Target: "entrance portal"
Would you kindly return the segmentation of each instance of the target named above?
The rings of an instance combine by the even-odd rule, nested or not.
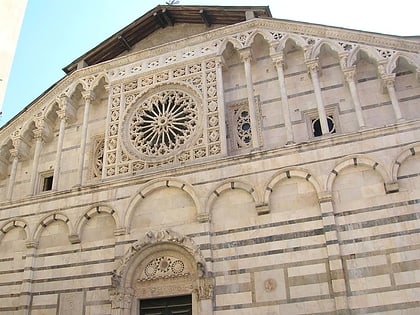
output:
[[[172,297],[140,300],[140,315],[192,315],[192,299],[191,295],[186,295],[182,296],[178,296]]]

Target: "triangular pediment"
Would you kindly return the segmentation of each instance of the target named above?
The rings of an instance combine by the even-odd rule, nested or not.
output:
[[[203,33],[223,26],[235,24],[251,18],[257,17],[261,18],[272,17],[268,6],[246,6],[242,7],[230,6],[185,6],[159,5],[145,14],[86,53],[75,60],[63,69],[67,74],[77,69],[79,64],[86,65],[92,65],[113,59],[121,55],[163,44],[172,41]]]

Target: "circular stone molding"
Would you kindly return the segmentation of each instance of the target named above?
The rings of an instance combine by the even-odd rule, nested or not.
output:
[[[180,150],[186,147],[195,137],[198,128],[200,116],[200,107],[199,99],[194,92],[183,86],[171,85],[158,88],[151,91],[144,96],[132,106],[128,110],[125,128],[125,139],[126,145],[130,152],[139,157],[146,160],[165,158],[175,154]]]

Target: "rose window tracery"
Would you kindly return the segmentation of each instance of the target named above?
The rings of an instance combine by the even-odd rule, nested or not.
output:
[[[181,89],[170,89],[160,91],[143,100],[133,111],[129,120],[128,133],[129,143],[134,150],[141,155],[148,157],[155,157],[166,156],[186,144],[194,133],[199,120],[198,105],[194,98],[187,92]]]

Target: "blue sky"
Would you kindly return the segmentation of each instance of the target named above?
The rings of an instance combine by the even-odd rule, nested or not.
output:
[[[119,0],[28,0],[27,7],[3,105],[3,114],[0,120],[0,127],[4,124],[65,75],[62,68],[116,32],[159,4],[165,4],[165,1]],[[417,19],[418,11],[414,0],[399,0],[396,6],[394,1],[365,0],[339,1],[335,0],[290,0],[286,1],[276,0],[199,1],[180,0],[180,5],[269,5],[274,18],[301,21],[401,36],[420,35],[420,27]]]

